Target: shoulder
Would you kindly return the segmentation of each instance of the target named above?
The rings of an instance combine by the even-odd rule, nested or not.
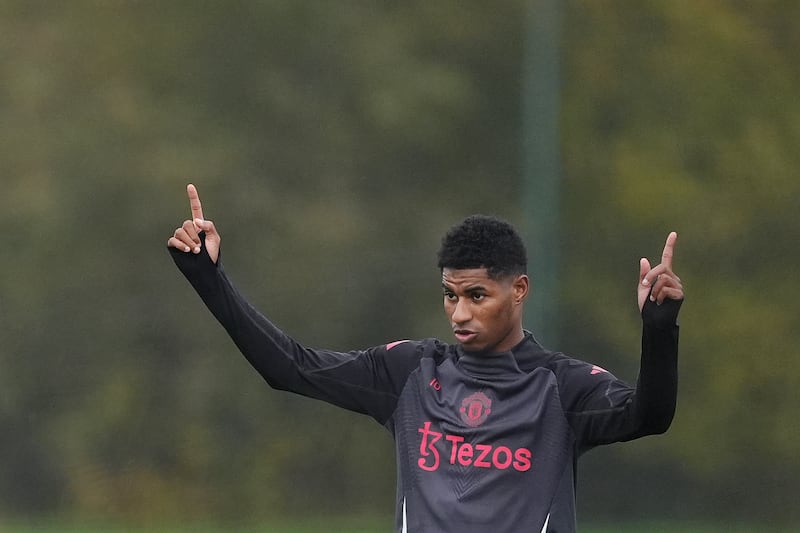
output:
[[[613,381],[617,379],[613,374],[601,366],[594,363],[575,358],[560,352],[552,352],[550,358],[545,366],[554,373],[560,385],[573,385],[577,383],[582,383],[590,386],[595,385],[601,382]]]
[[[548,349],[542,346],[532,335],[528,334],[523,342],[514,351],[518,364],[523,371],[530,372],[538,368],[546,369],[559,378],[583,374],[593,376],[601,374],[607,374],[606,370],[601,367],[568,355],[562,352]]]
[[[381,347],[389,357],[395,358],[409,358],[418,360],[426,357],[430,358],[439,359],[446,357],[448,353],[452,352],[450,345],[434,338],[417,340],[398,340],[387,343]]]
[[[425,360],[432,361],[434,365],[438,365],[446,358],[449,351],[447,344],[432,338],[419,340],[396,340],[370,349],[376,367],[383,367],[392,380],[402,384],[423,365]],[[402,388],[402,385],[398,385],[398,390]]]
[[[419,340],[401,340],[389,342],[382,347],[382,352],[388,366],[402,372],[411,372],[426,360],[437,366],[447,359],[454,356],[455,350],[453,346],[434,338],[428,338]]]

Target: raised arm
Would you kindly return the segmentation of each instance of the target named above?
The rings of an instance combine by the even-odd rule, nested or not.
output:
[[[223,327],[248,361],[273,388],[285,390],[326,401],[335,405],[371,416],[383,424],[392,413],[407,376],[417,364],[416,350],[411,342],[392,349],[392,357],[388,357],[389,347],[379,346],[363,350],[347,352],[307,348],[285,333],[251,305],[236,288],[227,276],[219,259],[220,237],[212,222],[204,218],[200,200],[195,187],[191,184],[187,187],[192,218],[183,222],[167,243],[169,252],[176,264],[214,316]]]
[[[679,330],[678,323],[678,314],[684,298],[684,290],[680,279],[673,271],[673,258],[677,234],[672,232],[668,235],[662,254],[661,263],[650,269],[647,259],[640,260],[640,279],[638,297],[643,322],[641,363],[636,392],[636,399],[640,424],[638,434],[643,435],[665,432],[671,424],[676,409],[678,373],[677,366]]]
[[[676,409],[677,397],[678,315],[684,296],[680,278],[671,270],[677,234],[672,231],[668,236],[659,264],[652,268],[646,258],[641,259],[637,292],[642,321],[641,359],[639,376],[634,388],[598,367],[586,366],[574,366],[570,372],[562,375],[569,417],[584,448],[665,432],[671,424]]]

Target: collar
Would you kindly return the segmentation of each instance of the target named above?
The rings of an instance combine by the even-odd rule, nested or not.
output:
[[[456,364],[470,374],[480,377],[496,377],[522,374],[532,371],[535,367],[540,366],[542,357],[546,352],[530,332],[526,330],[523,340],[509,351],[496,353],[486,352],[466,352],[460,344],[457,348],[458,360]]]

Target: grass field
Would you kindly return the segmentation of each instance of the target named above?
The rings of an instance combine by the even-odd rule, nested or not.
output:
[[[392,520],[332,521],[315,521],[303,523],[278,523],[259,526],[203,527],[196,526],[188,527],[126,527],[118,526],[49,524],[45,525],[17,524],[0,524],[0,533],[391,533]],[[580,533],[796,533],[800,533],[800,526],[789,528],[771,528],[760,525],[756,526],[670,523],[652,523],[648,524],[630,524],[622,526],[583,526],[579,529]]]

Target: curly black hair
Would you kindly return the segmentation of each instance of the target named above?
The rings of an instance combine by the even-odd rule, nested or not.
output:
[[[450,228],[443,238],[438,254],[438,268],[462,269],[485,268],[490,278],[497,279],[511,275],[527,274],[527,255],[523,241],[513,226],[507,222],[494,216],[472,215]]]

